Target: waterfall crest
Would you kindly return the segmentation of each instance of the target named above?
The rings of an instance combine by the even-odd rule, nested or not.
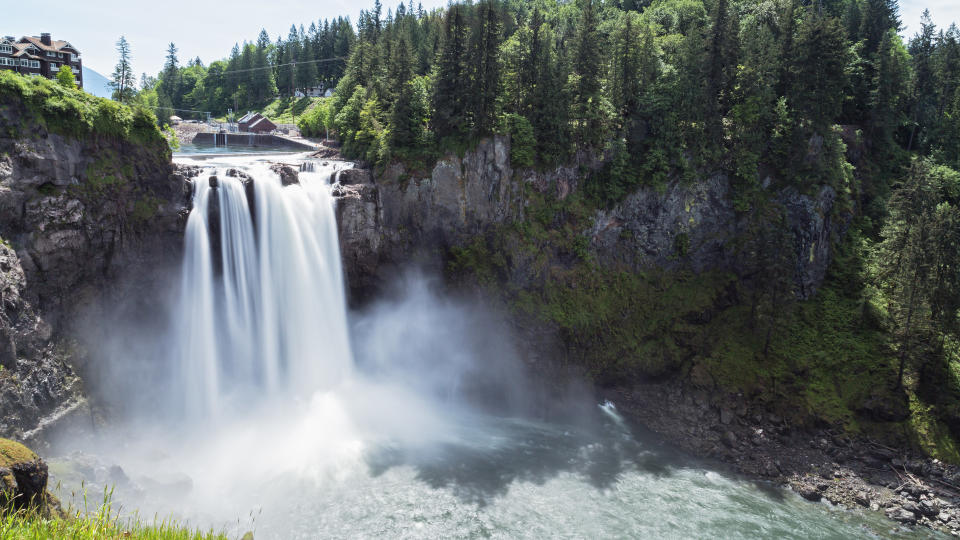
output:
[[[351,374],[353,363],[348,337],[345,296],[331,182],[341,164],[308,167],[299,174],[299,183],[284,186],[279,176],[262,163],[253,163],[244,171],[250,178],[218,168],[207,168],[194,180],[193,209],[187,221],[181,295],[177,309],[178,384],[175,388],[185,415],[217,417],[229,410],[281,397],[305,399],[315,392],[335,387]]]

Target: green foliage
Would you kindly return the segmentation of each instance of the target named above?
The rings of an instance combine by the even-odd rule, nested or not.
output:
[[[299,124],[299,119],[305,115],[307,115],[322,103],[324,103],[325,98],[290,98],[287,97],[274,99],[258,110],[266,117],[270,118],[272,122],[290,124],[295,123]]]
[[[960,308],[960,240],[960,173],[924,160],[916,160],[902,183],[891,196],[889,202],[889,216],[881,233],[882,241],[877,247],[875,262],[879,286],[886,300],[885,309],[897,343],[900,364],[898,381],[902,381],[907,362],[927,361],[934,343],[944,334],[957,335],[957,313]]]
[[[162,131],[162,133],[172,151],[177,151],[180,147],[180,142],[175,130],[170,126],[166,126]]]
[[[75,78],[71,68],[69,65],[63,64],[58,71],[56,77],[57,83],[66,88],[72,89],[76,88]]]
[[[140,107],[129,107],[106,99],[98,98],[79,90],[66,88],[42,77],[25,77],[9,71],[1,71],[0,76],[0,101],[6,104],[21,104],[50,131],[64,135],[78,137],[95,136],[125,139],[149,146],[167,145],[157,126],[156,119],[152,112]]]
[[[329,130],[333,128],[332,108],[332,104],[329,98],[321,98],[315,105],[308,109],[297,118],[296,123],[298,128],[303,135],[307,137],[326,137]]]

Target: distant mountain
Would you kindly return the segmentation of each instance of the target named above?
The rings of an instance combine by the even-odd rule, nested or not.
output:
[[[113,90],[109,85],[110,80],[96,71],[86,66],[82,66],[82,72],[83,88],[86,92],[99,97],[110,98],[112,94]]]

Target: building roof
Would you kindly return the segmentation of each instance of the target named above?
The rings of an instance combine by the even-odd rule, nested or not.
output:
[[[245,123],[259,116],[261,116],[260,113],[252,112],[248,112],[247,114],[243,116],[239,121],[238,119],[238,123]]]
[[[261,127],[273,126],[274,128],[277,126],[268,119],[258,114],[260,117],[251,122],[248,127],[252,128],[257,126],[263,124]]]
[[[50,46],[43,43],[41,37],[31,36],[25,36],[20,39],[20,43],[28,42],[45,51],[60,52],[64,49],[70,49],[74,51],[79,52],[76,48],[72,46],[69,42],[61,40],[52,40]]]
[[[31,51],[38,52],[33,46],[32,48],[30,43],[13,43],[14,51],[12,55],[19,58],[40,59],[40,57],[35,55],[31,53]]]

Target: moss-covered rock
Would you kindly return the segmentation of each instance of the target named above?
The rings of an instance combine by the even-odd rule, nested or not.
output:
[[[61,517],[62,512],[59,501],[47,491],[48,469],[47,464],[35,453],[21,443],[7,439],[0,439],[0,505],[6,509],[21,510],[25,509],[36,511],[45,516]]]

